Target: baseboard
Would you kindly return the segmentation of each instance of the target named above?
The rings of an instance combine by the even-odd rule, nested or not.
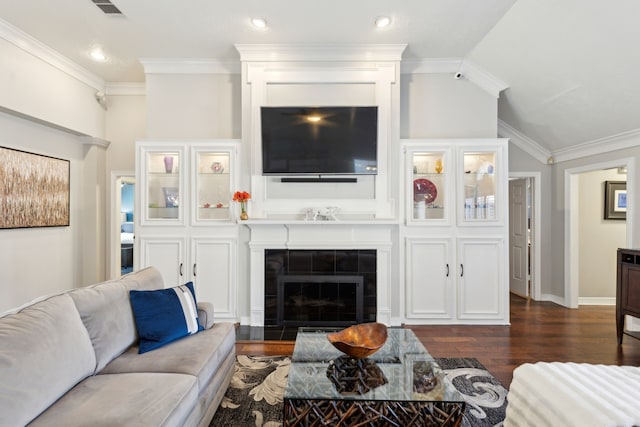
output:
[[[561,306],[567,307],[567,306],[563,297],[555,296],[557,295],[547,294],[541,294],[540,299],[540,301],[545,301],[552,302]]]
[[[616,297],[579,297],[578,302],[579,305],[595,305],[616,306]]]

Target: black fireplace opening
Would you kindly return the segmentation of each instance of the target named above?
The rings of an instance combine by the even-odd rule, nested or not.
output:
[[[376,321],[376,250],[302,250],[268,249],[265,253],[265,326],[347,326],[359,323]]]

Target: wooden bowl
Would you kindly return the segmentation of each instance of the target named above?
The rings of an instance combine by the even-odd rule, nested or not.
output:
[[[328,339],[332,345],[342,352],[354,358],[365,358],[373,354],[381,348],[385,343],[387,339],[387,328],[384,324],[378,323],[364,323],[349,327],[338,332],[327,334]]]

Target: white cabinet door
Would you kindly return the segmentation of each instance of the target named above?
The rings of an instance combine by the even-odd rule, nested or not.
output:
[[[457,202],[456,209],[459,226],[503,226],[507,209],[506,188],[507,177],[506,154],[506,141],[493,144],[480,141],[478,143],[461,145],[456,148],[457,160]]]
[[[435,225],[442,226],[451,224],[452,210],[454,206],[454,190],[455,166],[453,161],[451,148],[441,145],[427,144],[406,144],[405,157],[405,199],[406,221],[407,225]]]
[[[503,238],[476,237],[472,238],[458,238],[457,243],[457,262],[456,271],[458,283],[457,295],[459,319],[502,319],[505,315],[505,301],[509,297],[505,288],[505,272],[507,268],[505,264],[509,258],[504,252],[504,242]]]
[[[186,149],[184,145],[176,144],[157,144],[139,143],[136,161],[136,178],[141,185],[137,185],[139,205],[137,211],[141,213],[139,220],[141,225],[185,225],[185,215],[186,189],[185,180],[187,164]]]
[[[453,271],[451,263],[451,258],[452,243],[451,239],[446,239],[415,237],[408,237],[406,254],[407,258],[406,298],[407,318],[414,319],[454,319]]]
[[[190,270],[195,284],[196,296],[198,301],[209,302],[214,305],[214,314],[217,321],[224,320],[237,321],[237,313],[236,260],[236,244],[235,239],[204,237],[192,237],[191,242]]]
[[[186,260],[186,238],[177,236],[141,236],[138,240],[140,243],[140,268],[152,266],[158,269],[162,276],[165,287],[171,287],[184,284],[190,280],[185,262]]]

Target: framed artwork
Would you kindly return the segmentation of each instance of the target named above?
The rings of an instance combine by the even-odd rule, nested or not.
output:
[[[69,226],[70,198],[70,161],[8,148],[0,147],[0,229],[46,227]]]
[[[605,181],[604,202],[604,220],[626,220],[627,202],[627,198],[626,181]]]

